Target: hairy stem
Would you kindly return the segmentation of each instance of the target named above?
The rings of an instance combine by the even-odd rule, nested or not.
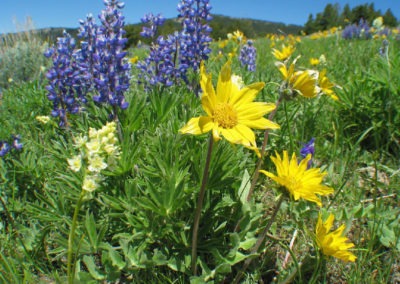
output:
[[[74,242],[75,232],[77,225],[77,220],[82,203],[84,194],[83,190],[80,195],[75,208],[73,217],[70,231],[68,241],[67,262],[67,272],[68,282],[69,284],[73,284],[74,282],[74,271],[72,262],[73,250],[73,246]]]
[[[192,240],[192,259],[191,263],[193,275],[197,275],[197,245],[199,224],[200,220],[203,202],[205,194],[206,186],[208,179],[209,169],[211,158],[213,143],[213,136],[211,135],[209,140],[209,144],[208,149],[203,175],[200,191],[198,198],[197,203],[194,219],[193,227]]]

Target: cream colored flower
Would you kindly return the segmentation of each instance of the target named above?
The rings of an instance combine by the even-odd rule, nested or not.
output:
[[[81,155],[77,155],[71,158],[72,159],[67,159],[69,166],[69,167],[72,171],[77,172],[81,169],[82,163],[82,159]]]

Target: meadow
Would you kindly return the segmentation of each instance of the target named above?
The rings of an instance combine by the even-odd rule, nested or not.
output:
[[[343,39],[340,28],[311,36],[271,35],[251,41],[238,31],[233,31],[225,39],[203,42],[209,50],[207,58],[192,56],[195,61],[185,74],[169,78],[171,70],[152,81],[143,68],[155,63],[145,59],[155,50],[145,45],[122,51],[123,40],[111,42],[117,46],[107,57],[107,66],[117,62],[115,70],[98,64],[91,73],[108,71],[87,86],[82,81],[61,81],[62,74],[74,74],[69,68],[54,67],[56,59],[64,63],[71,59],[73,47],[67,36],[51,54],[48,48],[57,43],[42,42],[28,34],[13,37],[0,47],[0,147],[0,283],[400,283],[400,115],[400,40],[395,30],[388,36],[378,36],[367,39]],[[104,10],[119,17],[124,7],[109,5]],[[103,96],[104,88],[113,84],[112,95]],[[123,38],[123,34],[115,30],[117,20],[110,37]],[[158,65],[152,72],[159,72],[165,66]],[[167,40],[157,42],[167,46],[172,44]],[[76,48],[84,49],[86,45],[81,43]]]

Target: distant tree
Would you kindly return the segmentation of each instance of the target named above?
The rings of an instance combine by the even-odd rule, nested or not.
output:
[[[393,13],[392,12],[390,8],[389,9],[388,8],[383,16],[384,24],[384,25],[392,27],[396,27],[397,25],[397,20]]]
[[[342,12],[340,16],[340,24],[344,26],[346,26],[350,21],[351,23],[352,15],[351,9],[349,5],[349,4],[346,4],[344,7]]]
[[[319,25],[321,29],[322,30],[326,30],[339,24],[339,5],[337,4],[327,4],[321,16],[321,19]]]
[[[314,19],[313,14],[309,14],[308,19],[304,26],[304,31],[306,34],[310,34],[316,32],[315,24],[315,20]]]

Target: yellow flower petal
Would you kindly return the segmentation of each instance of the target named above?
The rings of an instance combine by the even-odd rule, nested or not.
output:
[[[198,117],[190,119],[188,123],[178,131],[181,133],[184,134],[189,134],[198,135],[203,134],[208,132],[213,128],[214,124],[211,119],[210,117],[200,116],[202,117]]]

